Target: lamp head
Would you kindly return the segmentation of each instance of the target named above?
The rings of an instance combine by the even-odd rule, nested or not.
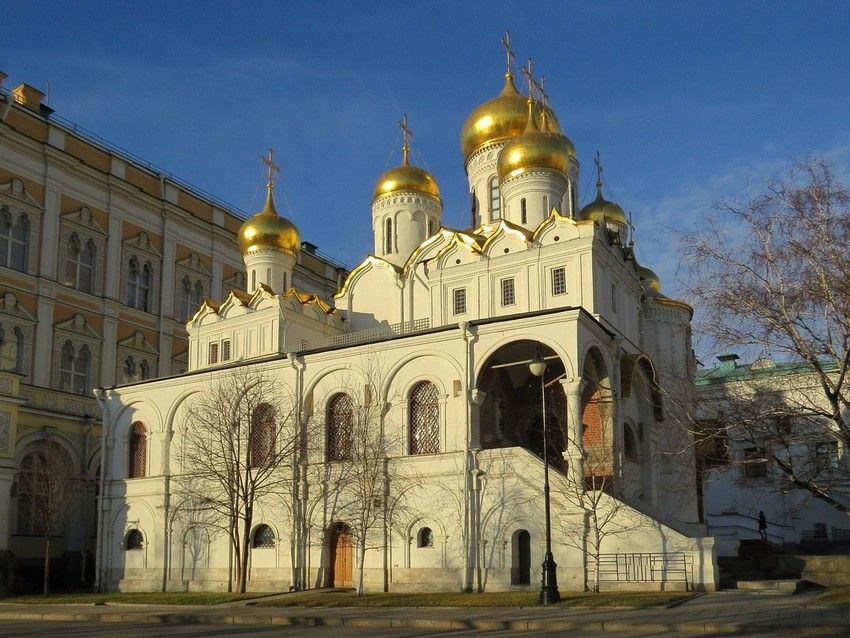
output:
[[[529,370],[535,377],[540,377],[544,374],[547,367],[547,363],[539,353],[528,363]]]

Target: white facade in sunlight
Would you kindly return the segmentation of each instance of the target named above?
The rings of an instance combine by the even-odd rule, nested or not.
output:
[[[371,211],[376,251],[352,271],[330,304],[311,292],[273,286],[286,278],[272,269],[246,291],[233,291],[222,303],[205,302],[189,323],[189,371],[183,375],[101,390],[108,455],[99,528],[99,586],[105,590],[226,589],[234,576],[229,542],[216,528],[175,523],[173,489],[180,477],[186,406],[240,366],[267,374],[295,406],[291,427],[314,440],[285,471],[294,478],[286,496],[265,497],[257,504],[250,554],[249,589],[266,591],[351,584],[359,551],[341,503],[351,486],[328,479],[345,465],[334,404],[342,397],[356,408],[376,405],[386,445],[383,493],[375,500],[382,513],[363,544],[367,590],[496,590],[537,587],[545,543],[543,524],[543,417],[548,427],[552,490],[552,541],[561,590],[583,590],[593,580],[596,532],[577,496],[594,485],[606,488],[599,499],[602,586],[715,588],[716,570],[713,543],[698,519],[693,446],[678,426],[677,412],[691,391],[694,367],[690,344],[691,307],[661,294],[658,276],[636,262],[623,209],[603,198],[600,178],[596,200],[579,210],[575,194],[579,171],[575,151],[550,108],[517,92],[509,72],[501,94],[473,111],[462,131],[474,224],[464,232],[440,226],[443,204],[434,178],[408,162],[406,140],[402,164],[378,179]],[[272,219],[269,206],[245,223],[238,237],[246,259],[257,261],[252,251],[283,250],[284,241],[268,229],[286,226]],[[541,406],[541,382],[526,365],[537,354],[546,357],[546,409]],[[617,581],[611,566],[629,564],[632,579]]]

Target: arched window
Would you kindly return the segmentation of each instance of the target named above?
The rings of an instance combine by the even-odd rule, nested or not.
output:
[[[142,478],[146,476],[146,428],[142,422],[137,421],[132,424],[129,435],[128,454],[128,478]]]
[[[625,457],[630,460],[640,462],[640,425],[637,426],[627,421],[623,425],[623,449]]]
[[[128,282],[127,305],[133,308],[148,311],[149,307],[150,293],[152,281],[152,268],[149,262],[141,265],[136,257],[132,257],[129,261],[128,270]]]
[[[354,406],[350,397],[346,394],[341,393],[333,396],[328,405],[327,416],[327,457],[329,461],[349,460],[353,459],[353,448]]]
[[[84,345],[77,350],[69,339],[63,344],[60,359],[60,389],[67,392],[73,392],[79,394],[88,394],[90,387],[91,354],[88,346]]]
[[[498,177],[492,177],[489,183],[489,208],[491,221],[501,218],[501,210],[500,189]]]
[[[252,539],[252,548],[273,548],[275,545],[275,537],[274,532],[270,526],[263,524],[256,526]]]
[[[393,223],[391,218],[387,218],[385,222],[385,254],[389,254],[392,253],[393,248]]]
[[[521,223],[523,224],[527,223],[527,210],[526,199],[522,198],[520,202],[521,214]]]
[[[411,393],[409,405],[410,417],[409,431],[410,441],[410,454],[430,454],[439,452],[439,402],[437,388],[433,383],[425,381],[416,385]]]
[[[29,220],[25,214],[21,214],[14,224],[7,208],[0,211],[0,265],[9,267],[24,273],[27,269],[27,260],[29,233]]]
[[[125,535],[124,548],[127,551],[136,551],[143,550],[144,546],[144,538],[142,533],[137,529],[132,529]]]
[[[275,438],[275,410],[269,403],[262,403],[256,407],[253,413],[248,442],[249,462],[250,467],[260,467],[267,466],[272,460],[274,452]]]
[[[19,327],[15,326],[9,332],[0,324],[0,369],[21,373],[23,372],[23,356],[24,342],[23,333]]]
[[[139,365],[139,379],[144,380],[150,378],[150,373],[149,366],[148,362],[143,360]]]
[[[190,315],[192,307],[192,288],[191,281],[188,275],[183,277],[181,282],[180,305],[180,314],[179,316],[181,321],[187,321]]]
[[[87,293],[92,293],[94,289],[94,278],[96,254],[96,248],[91,238],[83,244],[76,233],[72,233],[68,241],[66,260],[66,267],[65,284]]]
[[[422,548],[433,547],[434,543],[434,537],[431,528],[427,527],[422,527],[424,528],[420,529],[417,535],[417,547]]]
[[[193,288],[192,299],[192,307],[190,310],[190,317],[199,306],[204,298],[204,289],[202,284],[200,281],[196,281]]]
[[[47,441],[40,443],[23,457],[18,478],[17,497],[17,533],[21,535],[42,535],[46,532],[56,533],[56,520],[51,523],[50,517],[43,515],[51,511],[56,512],[66,504],[57,500],[68,495],[63,492],[65,482],[73,479],[71,461],[67,453],[60,445],[54,442]],[[46,525],[55,529],[46,529]]]
[[[136,380],[136,374],[137,370],[135,361],[132,356],[128,356],[125,360],[123,368],[123,380],[126,384],[132,382]]]

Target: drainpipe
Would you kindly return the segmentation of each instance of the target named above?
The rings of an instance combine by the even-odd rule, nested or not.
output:
[[[102,412],[101,457],[101,467],[99,489],[97,501],[97,519],[94,592],[100,592],[104,590],[103,576],[104,564],[105,521],[104,512],[105,480],[111,455],[107,455],[107,432],[111,425],[110,409],[105,399],[103,388],[96,388],[93,392]]]

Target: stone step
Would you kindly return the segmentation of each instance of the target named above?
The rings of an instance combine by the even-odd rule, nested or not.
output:
[[[812,584],[808,581],[803,579],[768,579],[764,580],[741,580],[735,581],[735,589],[759,592],[779,592],[789,594],[795,594],[805,590]]]

